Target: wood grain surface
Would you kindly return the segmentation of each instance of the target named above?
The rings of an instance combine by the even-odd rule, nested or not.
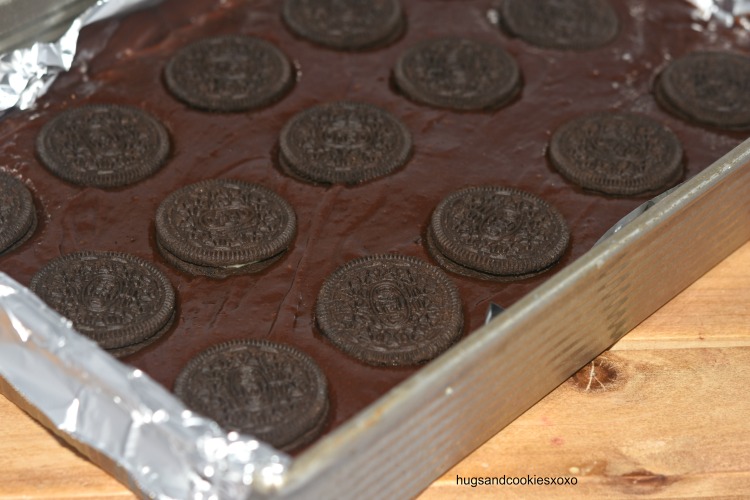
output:
[[[637,327],[611,349],[566,382],[426,489],[419,500],[493,498],[625,498],[750,497],[750,260],[749,242]],[[135,498],[122,485],[77,454],[0,395],[0,498],[62,499]],[[502,477],[511,478],[566,478],[578,484],[546,485],[457,485],[457,476],[469,484],[473,478]]]

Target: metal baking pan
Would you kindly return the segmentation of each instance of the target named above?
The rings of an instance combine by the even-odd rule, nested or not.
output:
[[[750,238],[750,139],[682,185],[600,245],[596,247],[378,401],[294,460],[279,490],[268,492],[283,498],[393,498],[417,494],[468,453],[483,443]],[[399,465],[409,464],[407,475]]]
[[[395,498],[415,495],[479,445],[483,443],[750,238],[750,140],[746,141],[695,177],[687,181],[627,225],[491,321],[294,459],[282,458],[277,474],[255,474],[252,486],[252,498]],[[7,397],[130,488],[144,496],[154,494],[131,470],[76,432],[75,424],[72,429],[53,425],[54,416],[41,412],[13,381],[0,379],[0,389]],[[0,288],[0,346],[10,331],[31,316],[49,314],[40,303],[30,310],[9,306],[5,286]],[[150,434],[152,450],[162,444],[160,457],[180,462],[184,453],[173,428],[170,434]],[[42,346],[44,356],[61,354],[58,345]],[[166,391],[158,388],[167,408],[176,408]],[[176,434],[188,434],[194,425],[187,420]],[[158,384],[140,379],[140,387]],[[117,395],[117,387],[107,387]],[[401,464],[409,464],[406,474]]]
[[[288,459],[278,474],[253,477],[252,496],[264,498],[386,498],[414,496],[475,448],[484,442],[750,238],[750,139],[693,178],[685,182],[638,217],[484,326],[294,459]],[[11,378],[0,379],[0,391],[134,491],[144,496],[155,494],[128,468],[76,433],[54,425],[52,416],[40,411]],[[12,328],[9,315],[0,317],[0,330]],[[0,35],[11,47],[21,35]],[[68,16],[85,2],[70,1]],[[180,449],[163,450],[179,462]],[[5,300],[0,286],[0,307]]]

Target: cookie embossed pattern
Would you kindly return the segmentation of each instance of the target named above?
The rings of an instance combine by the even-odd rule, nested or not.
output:
[[[407,128],[395,117],[386,111],[366,103],[352,102],[336,102],[319,105],[294,116],[282,129],[279,142],[279,163],[287,172],[312,182],[356,184],[386,175],[404,165],[411,152],[411,136]]]
[[[316,438],[324,424],[329,409],[327,382],[321,370],[309,356],[291,346],[259,340],[239,340],[213,346],[197,356],[182,370],[175,383],[174,392],[190,407],[216,420],[223,428],[252,435],[282,450],[294,450]]]
[[[245,36],[229,35],[197,41],[179,50],[167,64],[164,71],[164,80],[167,87],[177,98],[198,109],[221,112],[238,112],[266,106],[281,98],[290,89],[294,81],[291,64],[285,55],[273,45],[261,39]]]
[[[441,38],[420,43],[410,48],[398,59],[394,68],[394,77],[396,85],[411,99],[434,107],[468,111],[498,108],[505,104],[517,95],[521,88],[521,76],[518,66],[511,56],[499,45],[483,43],[464,38]]]
[[[291,31],[302,38],[322,46],[338,50],[357,51],[377,48],[392,42],[399,36],[404,28],[404,21],[399,0],[374,0],[367,2],[344,2],[333,0],[284,0],[282,13],[284,21]]]
[[[681,178],[683,171],[683,151],[679,139],[671,130],[653,119],[641,115],[625,113],[596,113],[577,118],[563,125],[553,133],[549,148],[549,159],[561,174],[571,181],[586,189],[619,196],[648,194],[662,191]]]
[[[121,357],[131,354],[153,343],[168,331],[174,318],[176,302],[174,291],[166,276],[150,263],[135,256],[113,252],[79,252],[62,256],[46,264],[31,280],[30,289],[49,305],[61,314],[70,319],[77,330],[95,341],[114,356]]]
[[[485,186],[464,189],[449,196],[438,205],[431,217],[426,239],[431,255],[445,268],[459,274],[475,278],[503,281],[521,280],[544,272],[557,262],[566,250],[569,242],[569,230],[563,217],[555,208],[533,194],[510,188]]]
[[[233,180],[217,179],[204,181],[184,187],[171,194],[160,204],[155,217],[156,241],[158,249],[166,260],[177,268],[191,274],[222,278],[237,274],[255,273],[277,261],[290,246],[296,234],[296,215],[291,205],[275,193],[259,185]]]
[[[570,0],[559,2],[553,2],[545,0],[505,0],[501,6],[501,18],[503,26],[512,34],[536,46],[564,50],[591,50],[610,42],[617,34],[619,26],[618,16],[608,0]]]
[[[137,182],[156,172],[166,161],[170,148],[169,136],[165,128],[149,114],[135,107],[114,105],[91,105],[68,110],[48,122],[38,135],[36,143],[36,151],[44,165],[59,177],[75,184],[98,187],[119,187]]]
[[[745,56],[737,53],[717,52],[693,52],[671,62],[660,74],[655,89],[655,95],[660,104],[668,111],[680,117],[706,125],[723,129],[750,130],[750,96],[747,91],[747,83],[750,78],[750,60]]]
[[[35,205],[30,191],[20,180],[2,171],[0,175],[0,198],[2,202],[0,206],[0,255],[14,250],[23,244],[33,234],[37,224]]]
[[[462,306],[457,288],[444,273],[437,268],[418,259],[391,254],[387,255],[365,257],[352,261],[335,271],[323,284],[316,305],[317,322],[325,336],[346,353],[368,364],[392,366],[421,364],[432,359],[444,351],[461,337],[463,324]]]

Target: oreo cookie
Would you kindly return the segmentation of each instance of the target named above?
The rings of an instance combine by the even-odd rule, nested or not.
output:
[[[563,217],[554,207],[533,194],[507,187],[483,186],[466,188],[451,194],[438,204],[431,217],[427,232],[427,249],[441,266],[448,270],[468,277],[499,281],[510,281],[524,279],[544,272],[559,260],[567,248],[569,240],[569,230]]]
[[[725,52],[694,52],[672,61],[659,75],[655,88],[655,94],[657,101],[665,110],[682,119],[727,130],[750,130],[750,94],[747,89],[750,78],[750,58],[740,54]]]
[[[0,256],[16,249],[29,239],[36,229],[37,221],[35,208],[32,196],[27,187],[18,179],[0,170]]]
[[[327,381],[317,364],[306,354],[291,346],[260,340],[236,340],[214,346],[200,353],[186,365],[176,379],[173,392],[191,409],[213,419],[225,429],[249,434],[285,452],[297,449],[318,436],[324,428],[329,408]]]
[[[78,185],[105,188],[119,187],[135,183],[155,173],[166,162],[170,147],[168,132],[155,118],[140,109],[128,106],[97,104],[70,109],[61,113],[51,120],[41,129],[36,141],[36,151],[43,164],[56,175],[65,180]]]
[[[457,288],[440,269],[416,258],[390,254],[356,259],[339,268],[326,279],[319,293],[316,306],[317,323],[321,331],[335,346],[351,356],[370,365],[404,366],[420,364],[431,360],[446,350],[462,336],[463,318],[461,303]]]
[[[440,38],[419,43],[408,49],[398,60],[394,69],[394,80],[399,89],[407,96],[414,101],[436,107],[464,111],[474,111],[499,108],[518,94],[521,87],[521,76],[518,66],[511,56],[499,45],[480,42],[464,38]]]
[[[296,216],[292,207],[276,193],[262,186],[235,180],[213,179],[186,186],[170,194],[158,207],[155,222],[157,247],[168,262],[184,272],[216,278],[224,278],[232,275],[258,272],[280,259],[292,243],[296,233]]]
[[[293,87],[294,79],[290,62],[280,50],[270,43],[258,38],[238,35],[229,35],[200,40],[181,49],[169,60],[164,71],[164,81],[168,90],[180,100],[197,109],[218,112],[239,112],[268,106],[282,97]]]
[[[388,112],[368,104],[342,101],[319,105],[299,113],[286,123],[280,134],[279,160],[283,169],[300,179],[316,183],[353,185],[386,175],[404,165],[410,156],[412,143],[410,133],[402,123]]]
[[[399,0],[374,0],[370,1],[354,0],[285,0],[282,9],[282,16],[287,26],[294,34],[311,42],[333,49],[349,51],[367,50],[384,46],[394,41],[403,33],[405,24]]]
[[[131,354],[154,342],[163,336],[172,324],[175,314],[175,294],[167,278],[152,264],[138,257],[124,253],[84,251],[65,255],[52,260],[33,276],[29,288],[53,309],[70,320],[77,331],[89,337],[113,355],[119,357]]]
[[[533,45],[544,48],[564,50],[586,50],[601,47],[614,39],[619,29],[619,20],[608,0],[504,0],[501,5],[500,22],[509,33]]]
[[[625,113],[595,113],[576,118],[564,124],[552,134],[549,149],[549,158],[557,170],[570,181],[586,189],[612,195],[625,196],[639,195],[662,190],[678,180],[683,173],[682,148],[679,140],[669,128],[644,115]]]

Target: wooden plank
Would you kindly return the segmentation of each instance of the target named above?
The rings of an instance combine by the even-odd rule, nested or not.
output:
[[[577,374],[583,389],[569,380],[433,484],[419,500],[504,497],[511,498],[613,498],[646,493],[651,498],[750,495],[750,422],[747,418],[750,402],[746,389],[750,383],[750,242],[742,247],[633,330],[594,363],[593,379],[590,364]],[[456,485],[457,477],[500,475],[577,476],[577,486],[506,486],[476,487]],[[619,376],[608,384],[599,363],[614,369]]]
[[[607,353],[596,360],[593,375],[589,365],[442,477],[421,496],[420,500],[503,497],[514,498],[603,498],[642,494],[654,498],[668,498],[729,495],[741,492],[750,493],[750,398],[746,395],[750,381],[750,347],[720,349],[633,350]],[[504,476],[575,477],[578,485],[470,486],[457,485],[457,477]]]
[[[679,296],[662,307],[657,314],[651,316],[614,346],[611,350],[636,349],[666,349],[692,347],[696,348],[750,346],[750,299],[750,244],[745,244],[711,271],[703,278],[694,283]]]
[[[35,421],[4,397],[0,396],[0,479],[0,498],[54,499],[59,500],[71,499],[104,498],[131,499],[135,496],[114,479],[72,449]]]

